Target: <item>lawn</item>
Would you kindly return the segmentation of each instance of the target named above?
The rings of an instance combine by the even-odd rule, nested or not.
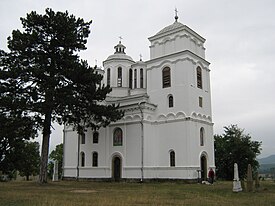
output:
[[[262,206],[267,205],[275,205],[275,183],[270,181],[261,182],[261,187],[259,191],[250,193],[246,192],[236,193],[232,193],[232,182],[218,182],[213,185],[190,184],[176,183],[130,183],[90,182],[81,182],[69,181],[51,182],[44,185],[40,185],[35,182],[29,182],[24,181],[20,182],[0,182],[0,205],[7,206],[54,206],[67,205],[65,206],[111,205],[190,205],[194,206],[199,205],[208,206],[221,205],[225,206],[232,205],[258,205]]]

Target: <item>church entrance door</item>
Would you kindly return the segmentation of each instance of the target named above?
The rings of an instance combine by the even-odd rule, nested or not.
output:
[[[207,160],[205,156],[203,156],[205,155],[201,156],[201,179],[202,181],[206,181],[207,179]]]
[[[119,181],[121,178],[121,158],[119,156],[115,156],[113,159],[113,177],[115,181]]]

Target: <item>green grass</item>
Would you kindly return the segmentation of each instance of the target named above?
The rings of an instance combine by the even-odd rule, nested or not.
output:
[[[257,205],[266,206],[275,205],[275,183],[266,181],[261,182],[261,187],[259,191],[250,193],[246,192],[236,193],[232,193],[232,182],[218,182],[213,185],[187,184],[177,183],[116,183],[104,182],[100,183],[96,182],[77,182],[71,181],[51,182],[44,185],[40,185],[35,182],[0,182],[0,205],[11,206],[33,206],[37,205],[48,206],[57,206],[64,205],[68,206],[109,205],[190,205],[194,206],[198,205],[209,206],[221,205],[225,206],[232,205]]]

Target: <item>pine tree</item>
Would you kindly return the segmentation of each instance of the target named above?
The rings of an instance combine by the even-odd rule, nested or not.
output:
[[[41,15],[34,12],[27,14],[26,18],[20,18],[23,26],[23,31],[18,30],[14,30],[11,37],[8,38],[8,47],[10,52],[1,51],[1,69],[5,74],[5,78],[13,79],[14,89],[12,92],[17,93],[24,101],[20,106],[24,112],[30,114],[41,127],[43,136],[42,145],[39,182],[42,183],[47,183],[47,167],[51,129],[52,122],[74,125],[79,133],[83,132],[85,128],[89,126],[95,128],[108,125],[112,121],[114,121],[122,117],[123,113],[118,110],[118,106],[104,104],[104,100],[106,96],[112,89],[108,86],[101,85],[101,81],[103,77],[95,72],[95,68],[90,67],[86,61],[80,60],[79,52],[86,49],[85,45],[90,32],[91,21],[87,22],[66,12],[55,12],[51,9],[46,9],[45,14]]]

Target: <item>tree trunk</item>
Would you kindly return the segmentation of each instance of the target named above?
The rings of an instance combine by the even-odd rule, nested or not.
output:
[[[47,172],[48,160],[49,148],[49,144],[51,129],[51,124],[52,112],[50,111],[45,115],[45,119],[43,127],[43,137],[41,155],[40,170],[39,179],[39,183],[47,183]]]

